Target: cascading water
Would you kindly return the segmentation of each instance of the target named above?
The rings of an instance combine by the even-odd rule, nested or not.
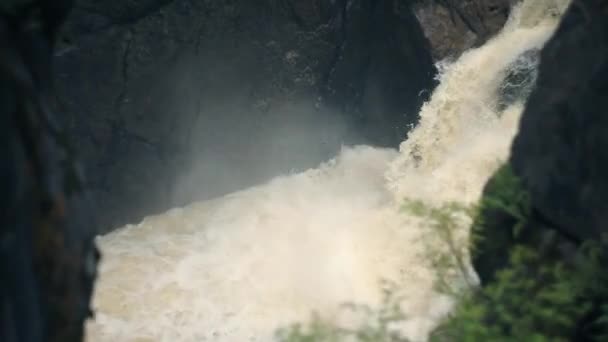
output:
[[[468,51],[453,63],[441,66],[440,83],[430,100],[421,110],[419,124],[402,144],[399,152],[369,147],[345,148],[338,157],[316,169],[276,179],[266,184],[211,201],[173,210],[99,238],[103,258],[93,304],[97,317],[87,325],[87,342],[122,341],[270,341],[276,328],[297,321],[306,320],[313,310],[328,320],[340,320],[340,303],[349,302],[376,305],[380,299],[382,279],[397,283],[407,295],[402,306],[408,317],[403,332],[412,340],[423,340],[440,317],[450,309],[450,302],[433,291],[432,272],[421,259],[420,222],[398,210],[403,197],[414,198],[433,204],[451,201],[471,202],[477,199],[486,180],[506,157],[523,105],[521,99],[504,108],[498,103],[500,85],[510,68],[525,68],[527,59],[517,59],[524,52],[541,47],[554,30],[559,16],[567,6],[568,0],[529,0],[516,7],[502,32],[482,47]]]

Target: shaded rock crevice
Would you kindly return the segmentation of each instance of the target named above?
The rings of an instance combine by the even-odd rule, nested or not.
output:
[[[464,0],[460,1],[448,0],[415,0],[413,7],[417,17],[423,28],[425,36],[430,42],[434,59],[441,60],[448,58],[455,59],[463,52],[470,48],[482,45],[486,41],[500,31],[508,18],[511,7],[518,1],[514,0]]]
[[[605,93],[608,88],[608,24],[605,6],[601,1],[575,0],[568,11],[554,36],[542,50],[539,74],[536,86],[527,103],[520,125],[520,130],[513,143],[510,163],[529,189],[536,209],[545,217],[557,222],[571,235],[583,239],[595,238],[605,231],[605,224],[608,218],[608,206],[605,201],[608,191],[608,182],[604,176],[608,170],[608,138],[604,133],[608,127],[608,123],[604,111],[608,104],[608,100]]]
[[[324,95],[330,105],[337,107],[351,117],[364,131],[364,135],[371,143],[382,146],[398,146],[405,136],[409,127],[416,122],[419,108],[427,98],[420,95],[421,90],[429,90],[434,88],[435,82],[433,78],[436,72],[430,53],[430,48],[410,7],[398,7],[392,2],[363,1],[345,2],[342,5],[341,41],[325,84]]]
[[[502,11],[507,1],[489,0],[454,2],[422,0],[417,2],[362,0],[283,0],[243,1],[143,0],[124,2],[105,2],[77,0],[56,53],[58,88],[67,116],[67,129],[77,140],[97,206],[100,225],[108,228],[135,221],[148,214],[193,201],[211,198],[264,181],[278,174],[309,168],[334,155],[343,143],[397,147],[417,120],[419,108],[435,86],[435,61],[446,55],[455,56],[474,44],[457,44],[453,42],[472,33],[478,43],[497,31],[505,21],[488,7],[496,2]],[[474,28],[467,28],[461,16]],[[436,31],[439,26],[449,30]]]

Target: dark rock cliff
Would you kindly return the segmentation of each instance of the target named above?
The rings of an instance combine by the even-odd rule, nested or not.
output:
[[[575,0],[566,14],[557,31],[541,51],[540,63],[536,85],[528,100],[520,124],[520,129],[513,142],[509,165],[521,180],[524,187],[530,196],[530,209],[533,221],[530,225],[536,224],[559,233],[566,239],[575,243],[590,239],[598,239],[606,231],[608,182],[605,176],[608,172],[608,137],[605,133],[608,128],[608,120],[604,114],[608,99],[608,8],[602,1],[588,0]],[[502,230],[509,230],[512,222],[507,215],[504,219],[491,217],[496,223],[487,226],[500,235]],[[492,180],[487,185],[486,193],[492,193]],[[498,268],[499,264],[486,267],[491,272]],[[481,277],[490,277],[487,271]]]
[[[213,197],[261,182],[278,174],[312,167],[334,155],[342,144],[367,144],[396,147],[416,121],[419,108],[434,87],[434,61],[449,56],[456,56],[471,46],[482,43],[498,31],[506,19],[510,1],[502,0],[455,1],[299,0],[228,1],[144,0],[124,2],[78,0],[64,30],[57,54],[56,80],[68,130],[75,138],[97,209],[95,222],[107,229],[177,205]]]
[[[472,47],[481,45],[499,31],[504,25],[509,15],[512,6],[517,0],[415,0],[414,5],[414,11],[432,48],[433,57],[437,60],[441,60],[445,58],[456,58],[463,52]]]
[[[608,149],[608,134],[608,117],[604,114],[608,104],[608,7],[603,1],[576,1],[564,18],[557,32],[542,51],[539,77],[534,91],[528,102],[520,124],[520,130],[513,144],[510,162],[514,170],[525,182],[531,194],[534,207],[538,213],[552,222],[559,230],[580,240],[597,237],[600,233],[605,232],[608,215],[608,204],[605,199],[608,192]]]
[[[57,56],[57,82],[70,133],[76,138],[98,209],[99,222],[106,228],[137,220],[147,214],[191,201],[215,196],[260,182],[280,173],[311,167],[335,154],[342,144],[364,143],[396,147],[411,124],[416,122],[418,109],[434,85],[434,67],[428,43],[410,7],[399,2],[366,0],[346,1],[297,0],[229,1],[154,0],[122,2],[103,2],[82,0],[77,2],[65,30]]]
[[[521,182],[522,190],[529,196],[524,211],[520,203],[507,202],[505,206],[514,206],[526,213],[525,225],[519,234],[513,230],[519,219],[512,215],[512,211],[494,208],[485,210],[480,221],[484,222],[481,232],[485,238],[477,246],[473,263],[484,285],[495,280],[496,272],[507,267],[509,256],[515,245],[528,246],[539,252],[544,263],[561,262],[572,265],[575,270],[589,265],[578,265],[581,259],[578,250],[583,243],[600,243],[607,232],[608,206],[606,199],[608,195],[608,134],[608,119],[605,112],[608,105],[608,3],[598,0],[574,0],[561,22],[559,28],[540,53],[540,63],[536,85],[530,96],[521,120],[519,132],[514,140],[509,161],[507,166]],[[591,323],[598,318],[601,306],[608,302],[608,297],[595,297],[587,313],[576,325],[576,331],[570,331],[572,341],[593,341]],[[484,198],[500,196],[500,177],[498,173],[488,183],[484,192]],[[592,284],[600,289],[606,289],[605,284]],[[607,254],[604,244],[599,253]],[[605,268],[606,260],[599,267]]]

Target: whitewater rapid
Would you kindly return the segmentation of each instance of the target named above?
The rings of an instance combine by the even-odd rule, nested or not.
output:
[[[430,330],[451,307],[451,301],[433,292],[432,272],[422,260],[421,227],[420,220],[409,216],[400,209],[403,198],[420,199],[432,205],[454,200],[469,203],[478,199],[484,183],[506,157],[523,107],[523,98],[500,111],[498,92],[502,81],[522,53],[542,46],[550,36],[567,4],[567,0],[530,0],[516,7],[502,32],[484,45],[467,52],[454,62],[440,64],[440,83],[420,113],[420,121],[397,151],[362,146],[346,148],[333,160],[307,172],[279,177],[265,184],[210,201],[172,210],[98,238],[103,257],[93,302],[97,317],[87,325],[87,342],[202,341],[271,341],[275,329],[296,321],[306,321],[314,310],[327,320],[341,321],[339,305],[347,301],[377,306],[381,293],[381,279],[397,283],[406,296],[401,306],[409,318],[402,330],[413,341],[423,341]]]

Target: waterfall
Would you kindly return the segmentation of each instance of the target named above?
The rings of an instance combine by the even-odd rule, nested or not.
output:
[[[364,146],[348,147],[332,160],[306,172],[279,177],[267,183],[213,200],[171,210],[97,238],[103,257],[93,303],[97,316],[87,324],[87,342],[122,341],[270,341],[276,329],[292,322],[307,320],[313,310],[327,320],[342,321],[340,303],[353,302],[376,306],[381,298],[381,279],[398,284],[405,295],[402,307],[409,318],[402,331],[412,340],[423,341],[430,330],[452,305],[449,299],[438,294],[433,289],[432,272],[421,259],[420,220],[401,211],[400,206],[404,198],[420,199],[432,205],[453,201],[471,203],[477,200],[486,181],[507,156],[526,99],[520,98],[504,106],[500,104],[501,85],[510,70],[534,69],[537,65],[520,56],[543,45],[552,33],[568,0],[528,0],[516,6],[502,32],[482,46],[465,52],[457,61],[439,63],[439,85],[421,110],[419,124],[413,129],[397,151]],[[468,232],[465,222],[461,232]]]

